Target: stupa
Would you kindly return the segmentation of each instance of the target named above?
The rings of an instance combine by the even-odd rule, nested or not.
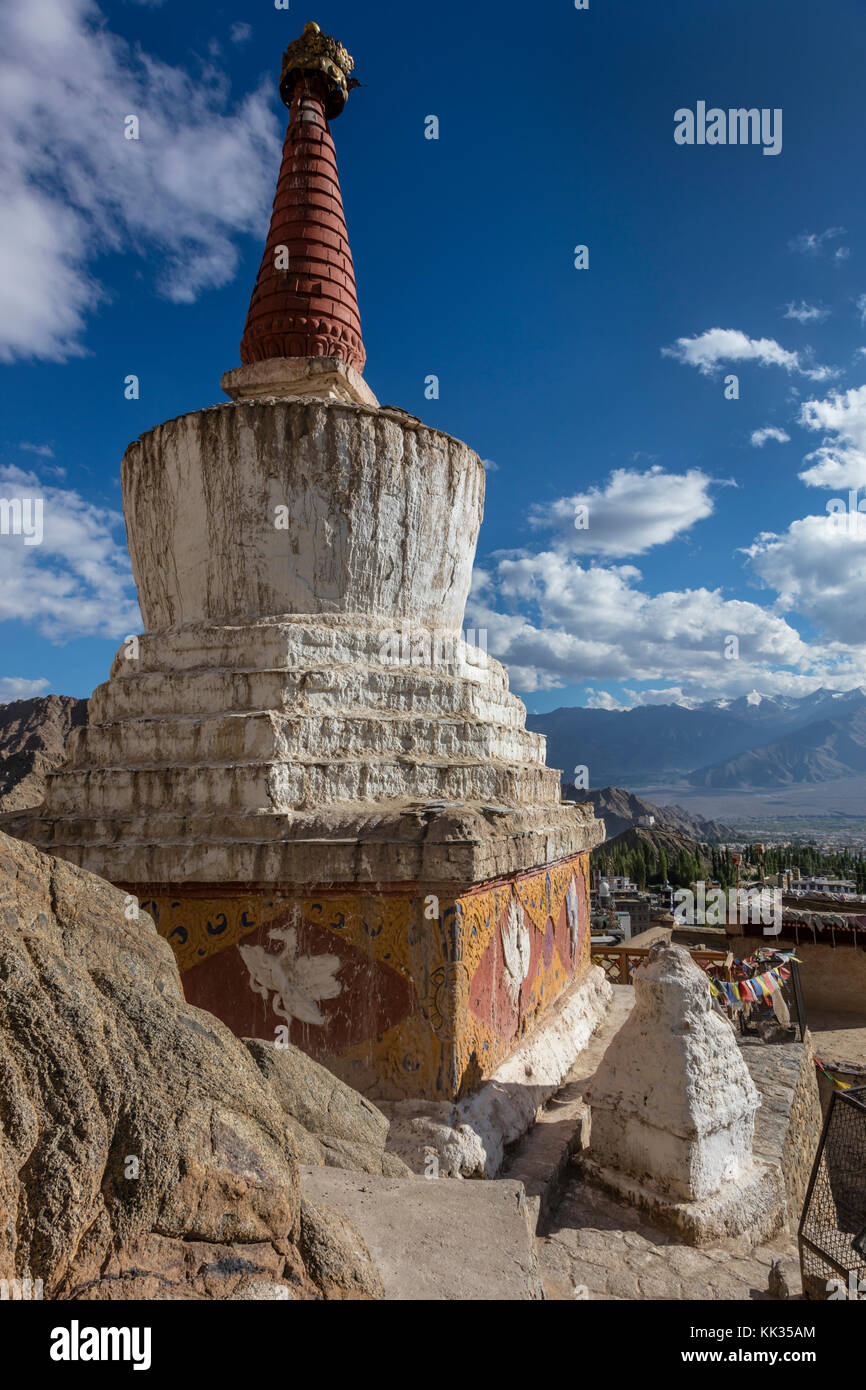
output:
[[[748,1232],[755,1242],[773,1233],[784,1221],[785,1199],[781,1170],[759,1159],[753,1152],[756,1113],[762,1101],[727,1019],[713,1008],[707,977],[684,947],[659,941],[634,976],[635,1008],[610,1043],[585,1094],[591,1109],[590,1147],[579,1159],[584,1179],[648,1212],[654,1222],[673,1230],[688,1243],[699,1245]]]
[[[50,780],[45,804],[19,834],[119,884],[154,920],[177,954],[188,999],[218,1015],[240,1035],[295,1042],[371,1097],[454,1100],[476,1091],[598,969],[589,962],[588,855],[604,834],[588,808],[561,803],[559,773],[545,766],[545,740],[525,729],[525,708],[509,690],[506,672],[462,626],[484,497],[484,467],[470,447],[397,408],[381,407],[362,375],[366,360],[331,126],[347,102],[353,62],[342,45],[310,23],[283,57],[280,91],[290,114],[270,229],[241,344],[241,364],[221,379],[229,401],[179,417],[148,431],[128,448],[122,464],[123,508],[145,632],[122,643],[107,681],[92,694],[88,726],[72,732],[65,765]]]

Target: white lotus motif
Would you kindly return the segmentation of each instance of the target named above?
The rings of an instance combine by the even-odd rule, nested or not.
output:
[[[520,988],[530,969],[531,953],[530,934],[526,922],[524,908],[516,897],[512,896],[508,909],[507,920],[502,927],[501,932],[505,969],[505,982],[509,999],[514,1009],[518,1007]]]
[[[332,954],[312,955],[298,955],[297,931],[293,928],[273,928],[269,933],[269,940],[284,943],[280,953],[270,952],[260,945],[239,945],[239,950],[250,975],[251,988],[268,1002],[272,994],[271,1006],[275,1014],[290,1024],[294,1020],[318,1026],[325,1024],[325,1018],[318,1006],[318,1001],[338,997],[343,986],[334,978],[341,963],[339,957]]]
[[[575,881],[573,877],[570,882],[566,898],[566,914],[570,937],[572,958],[574,958],[577,949],[579,933],[579,900]]]

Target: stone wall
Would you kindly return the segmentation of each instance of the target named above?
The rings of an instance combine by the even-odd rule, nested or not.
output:
[[[768,1044],[752,1038],[740,1039],[743,1057],[764,1100],[756,1118],[754,1150],[756,1156],[781,1169],[790,1229],[795,1230],[798,1225],[821,1132],[822,1118],[815,1067],[812,1054],[812,1040],[808,1030],[803,1043]]]

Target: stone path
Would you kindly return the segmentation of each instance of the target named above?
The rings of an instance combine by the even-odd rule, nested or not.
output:
[[[543,1298],[536,1249],[523,1186],[513,1181],[464,1181],[445,1178],[426,1180],[420,1177],[390,1178],[331,1167],[300,1167],[303,1196],[327,1211],[335,1211],[352,1223],[363,1238],[382,1279],[387,1301],[529,1301]]]
[[[550,1223],[548,1235],[538,1240],[538,1257],[546,1299],[560,1301],[586,1298],[591,1301],[768,1299],[768,1277],[772,1260],[781,1259],[791,1296],[800,1296],[801,1288],[796,1245],[789,1235],[781,1234],[766,1246],[750,1247],[745,1240],[730,1240],[702,1249],[677,1244],[675,1238],[643,1221],[635,1211],[620,1205],[574,1178],[568,1185]]]
[[[586,1143],[589,1108],[583,1098],[583,1094],[613,1037],[628,1017],[634,1002],[634,989],[628,986],[615,986],[610,1008],[586,1046],[577,1057],[560,1090],[552,1097],[534,1125],[512,1151],[499,1176],[524,1183],[530,1210],[539,1226],[549,1217],[567,1178],[572,1155]]]

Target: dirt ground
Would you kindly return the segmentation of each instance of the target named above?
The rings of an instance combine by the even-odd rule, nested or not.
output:
[[[814,1040],[814,1049],[818,1057],[827,1065],[840,1062],[862,1065],[866,1071],[866,1010],[863,1014],[835,1013],[818,1010],[808,1012],[808,1024]]]

